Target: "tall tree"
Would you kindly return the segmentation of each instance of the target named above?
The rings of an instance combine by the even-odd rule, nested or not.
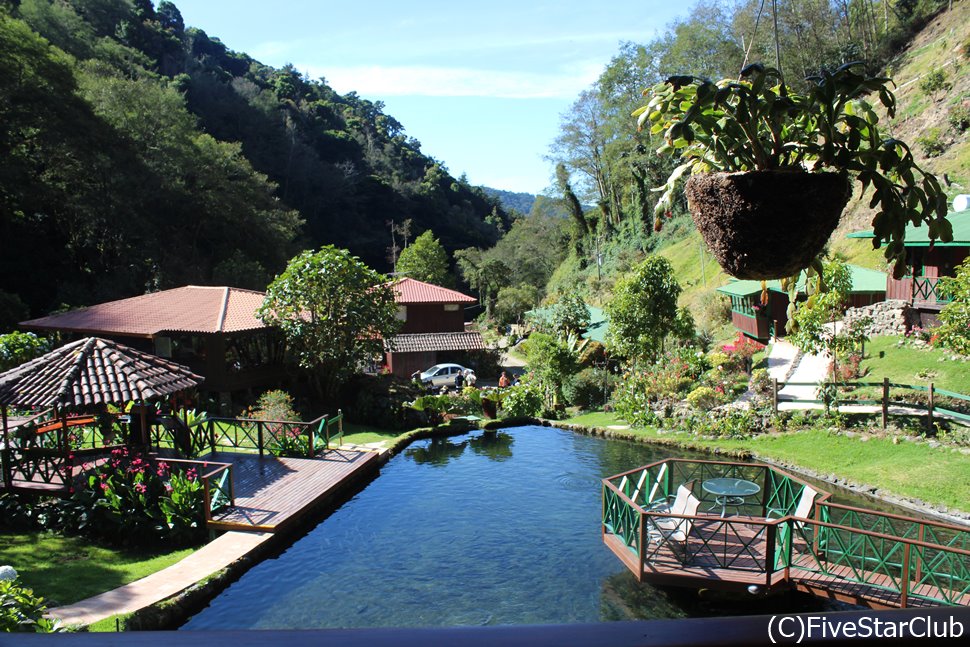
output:
[[[393,291],[385,277],[371,269],[347,251],[331,246],[326,246],[315,252],[306,251],[292,259],[285,270],[268,286],[264,303],[257,314],[266,324],[279,327],[299,359],[300,365],[310,370],[320,395],[329,402],[334,402],[340,386],[364,364],[380,356],[383,350],[383,339],[393,335],[399,328]]]
[[[450,288],[454,286],[454,280],[448,269],[448,258],[447,253],[429,229],[420,235],[400,253],[396,267],[397,273],[417,280]]]
[[[669,261],[660,256],[651,255],[616,283],[612,300],[605,307],[610,322],[609,344],[618,354],[625,357],[633,363],[656,360],[662,350],[665,338],[671,333],[678,313],[677,300],[681,290]]]

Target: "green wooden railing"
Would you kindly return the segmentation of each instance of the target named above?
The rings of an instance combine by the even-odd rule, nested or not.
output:
[[[861,584],[897,596],[902,607],[915,598],[939,604],[966,604],[970,597],[970,528],[833,503],[829,494],[812,487],[817,494],[810,512],[804,517],[793,516],[807,482],[776,468],[761,464],[669,459],[603,479],[602,528],[604,536],[611,535],[629,551],[628,564],[639,564],[638,579],[648,568],[685,566],[696,559],[708,566],[764,575],[764,584],[770,587],[780,574],[792,578],[821,575],[837,581]],[[742,514],[721,518],[705,507],[713,498],[699,487],[691,489],[702,502],[698,515],[688,517],[650,508],[671,496],[681,484],[721,477],[741,478],[762,484],[761,492],[742,507]],[[687,519],[703,530],[694,530],[689,541],[679,541],[655,530],[654,519]]]
[[[235,451],[303,457],[312,457],[322,450],[329,450],[334,442],[343,442],[343,414],[338,409],[338,414],[331,418],[321,416],[309,422],[263,420],[240,418],[208,418],[200,422],[195,433],[201,435],[212,452],[225,451]]]
[[[204,506],[206,521],[212,521],[213,515],[226,508],[235,504],[232,475],[232,465],[227,463],[186,459],[166,459],[156,459],[156,463],[165,463],[171,470],[184,472],[194,468],[203,486]]]

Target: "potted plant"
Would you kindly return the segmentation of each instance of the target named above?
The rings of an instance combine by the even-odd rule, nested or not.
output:
[[[896,111],[889,78],[867,76],[859,70],[862,63],[851,63],[807,80],[808,90],[802,95],[788,89],[779,71],[756,63],[743,69],[740,80],[715,82],[692,76],[675,76],[645,92],[650,101],[635,112],[640,130],[649,123],[651,133],[664,135],[658,154],[678,154],[685,161],[670,175],[656,208],[657,219],[670,210],[675,191],[686,177],[687,204],[697,227],[723,269],[737,278],[766,279],[789,277],[810,265],[829,239],[851,194],[851,178],[874,190],[870,205],[877,209],[873,224],[875,247],[886,241],[886,258],[894,262],[897,277],[905,270],[903,242],[906,223],[926,223],[931,239],[952,240],[951,224],[946,220],[946,198],[936,178],[920,169],[906,143],[892,138],[884,139],[877,126],[878,117],[864,96],[876,95],[891,117]]]

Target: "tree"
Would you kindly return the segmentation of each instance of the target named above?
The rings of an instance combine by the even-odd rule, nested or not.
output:
[[[268,286],[266,296],[257,316],[265,323],[280,328],[299,359],[300,365],[313,371],[319,395],[329,402],[333,402],[340,386],[363,365],[383,353],[383,339],[395,334],[399,327],[393,292],[385,277],[366,266],[348,251],[327,245],[317,252],[306,251],[292,259],[283,273]]]
[[[937,331],[940,341],[943,345],[964,356],[970,356],[970,258],[963,261],[957,268],[955,278],[941,278],[938,289],[942,296],[952,300],[939,312],[939,319],[941,323]]]
[[[564,336],[570,333],[584,333],[590,325],[590,313],[582,297],[575,291],[563,295],[557,303],[552,307],[551,324],[555,330]]]
[[[13,368],[50,351],[52,347],[50,340],[38,336],[33,333],[16,332],[0,335],[0,372]]]
[[[521,285],[503,287],[499,290],[495,306],[495,316],[499,325],[505,325],[520,322],[524,313],[535,307],[539,300],[539,291],[536,286],[529,284],[519,284]]]
[[[448,269],[448,254],[429,229],[416,238],[411,244],[401,251],[396,268],[397,273],[420,281],[451,288],[454,284],[454,280]]]
[[[524,348],[529,369],[543,387],[546,404],[554,407],[561,397],[562,386],[565,380],[577,371],[577,362],[575,356],[564,344],[553,337],[539,332],[533,332],[524,344]]]
[[[864,332],[870,321],[865,317],[839,326],[835,324],[843,317],[852,288],[851,268],[842,260],[837,258],[824,265],[821,277],[816,270],[807,272],[806,290],[810,294],[804,303],[795,306],[795,287],[790,288],[790,342],[805,353],[827,352],[833,360],[833,374],[838,379],[838,362],[841,357],[850,352],[869,337]]]
[[[677,301],[681,288],[674,276],[673,268],[665,258],[653,255],[648,257],[629,274],[617,281],[613,298],[605,307],[610,322],[609,339],[614,350],[635,364],[643,360],[654,361],[659,355],[665,339],[671,332],[678,314]]]

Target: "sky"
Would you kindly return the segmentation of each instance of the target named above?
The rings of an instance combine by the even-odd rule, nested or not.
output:
[[[419,140],[423,152],[442,163],[456,177],[464,173],[472,185],[539,194],[553,182],[553,165],[544,158],[559,130],[561,117],[583,91],[592,85],[624,41],[649,42],[676,18],[686,16],[690,3],[658,0],[554,1],[534,0],[474,2],[427,0],[341,0],[174,0],[187,26],[198,27],[230,48],[277,68],[289,62],[312,79],[323,79],[341,95],[354,91],[366,99],[385,102],[384,112],[402,123],[408,136]]]

